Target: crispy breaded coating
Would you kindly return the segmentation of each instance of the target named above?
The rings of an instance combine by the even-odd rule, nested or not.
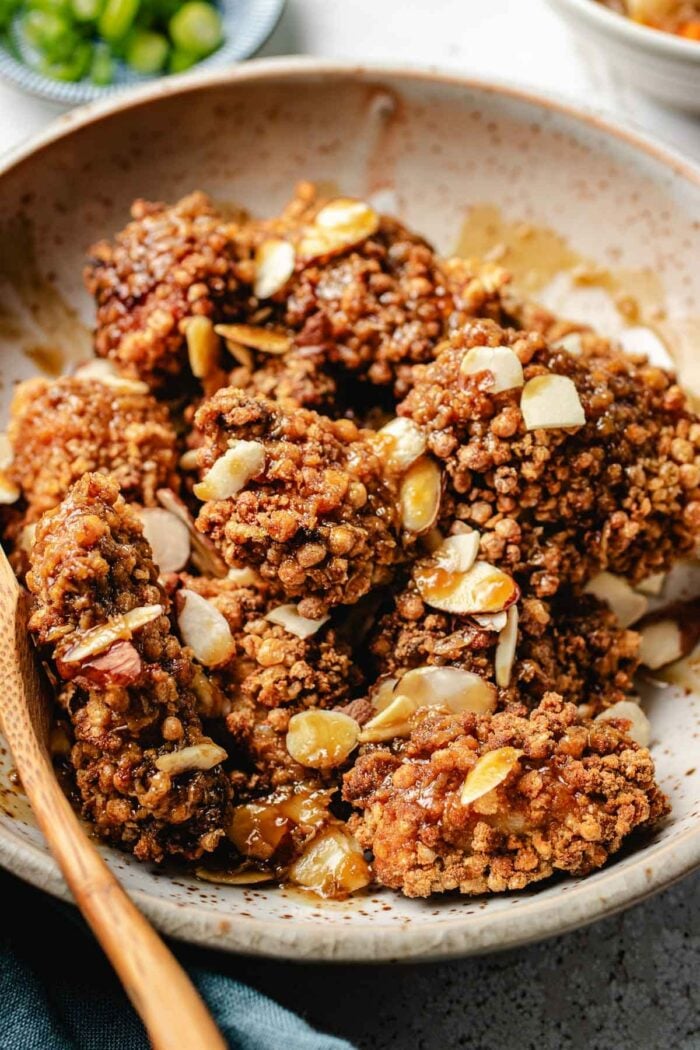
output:
[[[603,865],[633,830],[652,827],[668,810],[667,801],[655,782],[651,755],[624,735],[625,721],[581,722],[574,707],[551,692],[527,718],[506,712],[494,715],[450,714],[434,709],[417,713],[411,738],[392,749],[373,747],[360,756],[344,780],[344,798],[360,811],[348,823],[361,845],[374,853],[373,872],[377,882],[415,898],[452,890],[467,894],[520,890],[559,871],[582,876]],[[485,754],[504,748],[517,750],[500,752],[506,774],[503,780],[465,806],[460,799],[465,778]]]
[[[485,559],[526,577],[537,596],[553,595],[565,583],[578,585],[603,568],[636,581],[669,567],[674,559],[693,552],[700,536],[700,424],[672,375],[628,354],[583,349],[576,355],[548,347],[541,334],[505,330],[488,321],[474,321],[453,338],[434,363],[414,369],[414,387],[398,410],[426,429],[430,450],[445,462],[448,484],[442,510],[445,525],[459,518],[482,531],[481,553]],[[551,372],[571,378],[585,411],[585,426],[527,431],[520,408],[521,388],[492,394],[490,373],[462,376],[459,367],[467,349],[482,345],[511,347],[523,363],[525,380]]]
[[[206,195],[196,191],[172,206],[138,200],[132,205],[132,221],[110,241],[101,241],[92,247],[84,281],[97,306],[97,324],[94,341],[97,355],[113,359],[128,374],[142,379],[155,389],[189,375],[184,331],[186,319],[200,314],[220,321],[235,313],[240,284],[237,269],[236,226],[219,215]]]
[[[212,539],[228,563],[255,565],[264,579],[278,584],[289,598],[300,598],[300,613],[316,619],[333,605],[354,603],[372,587],[387,580],[391,566],[399,560],[396,496],[385,480],[370,434],[346,419],[334,421],[310,411],[251,396],[234,388],[223,389],[202,405],[194,420],[206,439],[199,458],[204,470],[211,468],[235,440],[256,441],[264,448],[263,469],[231,498],[206,501],[199,515],[197,527]]]
[[[498,707],[512,709],[537,705],[547,692],[558,692],[575,704],[585,704],[589,716],[633,693],[633,677],[639,665],[639,634],[620,628],[612,611],[591,595],[562,594],[551,600],[524,597],[519,604],[518,637],[510,684],[498,689]],[[424,666],[455,666],[471,671],[492,682],[496,681],[494,661],[499,634],[481,627],[474,618],[431,609],[411,585],[396,596],[393,609],[380,619],[371,632],[369,644],[377,674],[398,677],[412,668]]]
[[[279,604],[252,587],[240,587],[230,580],[213,580],[182,575],[182,584],[211,601],[226,618],[236,643],[235,651],[230,660],[208,674],[226,697],[226,727],[234,743],[230,752],[238,772],[233,776],[237,787],[252,795],[302,780],[310,774],[286,752],[285,738],[290,718],[297,712],[310,708],[333,708],[347,703],[351,695],[359,689],[363,677],[353,661],[352,650],[330,623],[323,625],[315,634],[303,639],[265,619],[265,614]]]
[[[98,834],[143,858],[158,861],[171,854],[193,859],[213,850],[223,835],[230,798],[230,784],[219,763],[225,754],[203,735],[193,683],[195,670],[190,656],[172,632],[167,613],[168,601],[157,581],[158,574],[137,518],[119,495],[117,482],[98,474],[88,474],[73,487],[61,505],[39,522],[27,582],[37,601],[29,626],[41,651],[49,658],[60,681],[56,698],[71,720],[75,740],[70,757],[84,815],[93,823]],[[135,609],[161,605],[162,614],[93,653],[76,658],[71,650],[90,639],[89,632]],[[183,766],[167,771],[158,766],[163,760]]]
[[[152,506],[156,504],[156,491],[162,487],[177,489],[177,440],[167,410],[149,394],[108,385],[96,380],[74,376],[54,379],[35,378],[20,384],[16,389],[11,407],[8,434],[15,456],[8,473],[21,489],[27,505],[25,522],[33,522],[63,499],[73,483],[89,472],[99,472],[113,477],[127,501]]]

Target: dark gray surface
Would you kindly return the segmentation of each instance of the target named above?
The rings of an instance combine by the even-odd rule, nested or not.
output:
[[[700,1050],[700,874],[623,914],[567,935],[524,948],[484,957],[435,964],[351,967],[326,964],[305,966],[218,957],[219,965],[305,1016],[313,1025],[351,1040],[363,1050],[447,1050],[464,1047],[473,1050],[653,1050]]]

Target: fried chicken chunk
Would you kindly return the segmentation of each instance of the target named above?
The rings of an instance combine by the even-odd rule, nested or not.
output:
[[[99,835],[134,853],[138,858],[159,861],[169,854],[194,859],[214,849],[223,835],[230,799],[230,784],[220,764],[226,753],[203,734],[193,682],[196,673],[190,656],[173,634],[167,614],[168,601],[157,581],[158,574],[137,518],[120,497],[117,482],[97,474],[87,474],[73,487],[58,509],[45,515],[38,525],[27,582],[36,599],[29,626],[41,651],[47,655],[59,680],[57,700],[71,720],[75,740],[70,757],[84,815],[93,823]]]
[[[349,823],[360,844],[373,852],[375,879],[414,898],[457,889],[465,895],[519,890],[558,871],[580,876],[600,867],[634,829],[649,828],[667,812],[667,801],[655,782],[652,756],[625,736],[626,721],[580,722],[575,707],[550,692],[527,719],[507,712],[494,715],[452,714],[434,709],[417,713],[411,738],[392,749],[373,747],[360,756],[344,781],[344,798],[359,810]]]
[[[55,379],[34,378],[18,385],[12,402],[8,434],[15,458],[7,472],[20,488],[27,505],[25,522],[33,522],[63,499],[73,483],[89,472],[99,472],[113,477],[127,501],[151,506],[156,504],[156,492],[160,487],[177,488],[177,455],[176,434],[166,411],[150,394],[126,385],[114,387],[91,378],[74,376]]]
[[[132,207],[132,221],[111,241],[101,241],[92,247],[84,282],[97,304],[97,325],[94,341],[97,354],[114,360],[129,375],[138,377],[157,389],[188,373],[185,335],[186,320],[199,314],[223,321],[234,312],[240,283],[237,272],[236,226],[217,213],[207,196],[196,191],[172,206],[137,200]]]
[[[209,673],[209,678],[225,697],[226,727],[232,739],[231,754],[237,771],[233,776],[238,792],[253,795],[305,780],[310,773],[292,759],[286,749],[285,740],[290,718],[295,714],[309,708],[332,708],[345,704],[361,684],[361,675],[353,661],[352,650],[331,624],[325,624],[309,637],[301,638],[265,618],[266,614],[280,604],[264,596],[264,588],[242,587],[230,580],[216,580],[182,575],[181,584],[211,601],[227,620],[236,645],[231,659]]]
[[[547,345],[540,334],[501,329],[491,321],[474,321],[457,334],[432,364],[415,367],[413,388],[398,410],[426,429],[430,450],[446,464],[447,488],[442,510],[444,525],[460,519],[482,531],[481,552],[488,561],[509,569],[540,597],[552,595],[565,583],[580,585],[602,568],[636,581],[667,568],[675,558],[692,553],[700,536],[700,423],[671,374],[648,364],[644,358],[583,347],[577,355]],[[585,413],[585,425],[527,430],[521,408],[522,386],[492,393],[492,372],[463,375],[460,369],[467,350],[479,346],[510,346],[522,363],[525,381],[551,374],[570,378]]]
[[[499,687],[498,707],[516,709],[521,705],[536,706],[547,692],[559,692],[574,704],[585,704],[589,716],[633,693],[633,676],[639,664],[639,634],[620,628],[613,613],[592,595],[563,595],[551,600],[524,597],[519,604],[518,634],[515,658],[508,687]],[[454,666],[473,672],[492,682],[496,680],[494,661],[499,633],[483,627],[474,618],[435,610],[426,605],[412,585],[397,595],[393,610],[385,614],[374,627],[369,643],[377,675],[397,677],[414,668],[424,666]]]
[[[333,605],[354,603],[374,585],[385,581],[398,558],[396,497],[385,480],[370,434],[346,419],[334,421],[313,412],[250,396],[234,388],[225,388],[204,403],[196,413],[195,422],[206,440],[199,458],[204,469],[222,471],[225,456],[237,455],[237,448],[260,457],[240,492],[234,487],[227,498],[209,498],[208,474],[195,494],[206,500],[197,520],[198,528],[212,539],[229,565],[245,564],[257,567],[264,579],[277,584],[289,598],[300,598],[300,613],[316,619]]]

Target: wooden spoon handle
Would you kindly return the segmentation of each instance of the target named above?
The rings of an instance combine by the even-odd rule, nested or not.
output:
[[[4,556],[0,556],[0,676],[5,694],[0,698],[0,719],[22,783],[38,823],[62,871],[78,905],[116,971],[156,1050],[225,1050],[226,1045],[196,990],[170,951],[128,897],[87,836],[58,783],[45,747],[41,744],[38,733],[42,718],[42,687],[27,637],[25,616],[19,613],[23,593],[2,573]]]

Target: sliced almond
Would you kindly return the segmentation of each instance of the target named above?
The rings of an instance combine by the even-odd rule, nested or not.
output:
[[[357,722],[347,715],[337,711],[307,710],[294,715],[290,720],[286,740],[286,748],[291,757],[305,767],[324,770],[334,768],[343,763],[358,744],[360,728]]]
[[[83,380],[94,380],[119,391],[145,394],[149,392],[148,385],[141,381],[120,374],[109,359],[95,359],[78,368],[74,374],[76,378]]]
[[[142,523],[144,536],[151,547],[153,559],[161,574],[181,571],[190,559],[190,534],[186,524],[178,516],[162,508],[140,508],[137,513]]]
[[[196,770],[206,771],[223,762],[227,757],[227,752],[212,740],[205,738],[197,744],[188,746],[176,751],[169,752],[158,757],[155,761],[155,766],[161,771],[173,775]]]
[[[400,678],[395,687],[395,693],[414,701],[415,709],[425,706],[444,706],[453,712],[469,711],[481,714],[494,712],[496,704],[496,690],[493,684],[476,674],[461,668],[446,666],[427,666],[410,670]]]
[[[397,695],[363,726],[359,739],[361,743],[371,743],[382,742],[400,737],[409,737],[411,730],[410,719],[419,706],[413,698],[401,695]]]
[[[241,886],[256,885],[272,881],[275,879],[274,873],[252,869],[248,870],[239,870],[234,872],[218,871],[212,871],[202,867],[195,869],[195,874],[197,878],[208,883],[233,886]]]
[[[272,610],[266,614],[265,619],[273,623],[281,626],[290,633],[301,639],[305,639],[315,634],[329,619],[328,614],[316,620],[302,616],[298,611],[297,606],[293,604],[286,604]]]
[[[649,720],[639,705],[632,700],[624,700],[614,704],[596,716],[595,721],[601,721],[615,719],[625,719],[631,724],[626,734],[641,747],[648,747],[651,739],[651,726]]]
[[[499,633],[505,628],[507,621],[507,611],[501,611],[496,613],[478,614],[474,614],[471,618],[483,629],[492,631]]]
[[[561,349],[574,356],[580,355],[582,351],[582,333],[579,331],[572,331],[562,336],[551,344],[553,349]]]
[[[431,529],[438,517],[442,492],[442,475],[438,464],[429,457],[422,457],[415,461],[402,478],[399,493],[399,502],[402,526],[408,532],[419,535]]]
[[[88,630],[83,636],[80,642],[74,644],[60,657],[61,663],[79,663],[106,650],[117,641],[124,640],[129,641],[135,631],[163,615],[165,609],[159,604],[136,608],[124,614],[117,615],[106,622]]]
[[[667,574],[663,572],[659,572],[651,575],[636,584],[635,589],[643,594],[654,597],[660,595],[663,589]]]
[[[513,350],[505,346],[492,347],[488,346],[478,346],[470,349],[463,358],[459,370],[464,377],[487,372],[494,378],[489,392],[498,393],[506,390],[522,387],[524,383],[522,364]]]
[[[376,437],[380,455],[387,473],[402,474],[418,459],[426,452],[427,446],[426,435],[416,423],[406,417],[397,417],[389,422],[377,432]]]
[[[0,432],[0,471],[5,471],[11,466],[14,458],[14,451],[8,435],[6,433]]]
[[[24,526],[19,535],[18,542],[18,548],[28,553],[29,553],[33,546],[36,534],[37,524],[36,522]]]
[[[521,397],[520,407],[527,430],[564,428],[580,426],[586,423],[584,410],[575,385],[569,377],[551,373],[530,379],[524,386]]]
[[[202,501],[228,499],[240,491],[250,479],[261,472],[265,464],[265,447],[258,441],[236,440],[213,465],[200,483],[193,486],[194,495]]]
[[[225,345],[228,351],[238,363],[242,367],[252,372],[255,367],[255,361],[253,351],[242,344],[229,339],[225,341]]]
[[[220,340],[214,329],[214,325],[208,317],[197,315],[187,320],[185,330],[189,362],[192,373],[196,378],[203,379],[212,374],[219,367],[220,349]]]
[[[231,581],[237,586],[242,587],[255,587],[261,584],[261,579],[256,570],[248,566],[241,567],[232,567],[227,571],[226,578]]]
[[[485,753],[477,761],[466,777],[461,791],[460,800],[461,804],[465,806],[470,805],[505,781],[512,771],[517,768],[519,760],[524,752],[509,746],[505,746]]]
[[[506,609],[519,598],[519,589],[512,577],[486,562],[478,561],[465,573],[455,573],[444,570],[433,558],[417,564],[414,570],[414,578],[420,594],[429,605],[440,610],[464,615],[498,612]]]
[[[272,238],[263,242],[258,246],[255,257],[256,275],[254,285],[254,293],[257,298],[262,299],[269,298],[284,287],[293,273],[295,265],[295,254],[293,246],[287,241],[276,238]]]
[[[684,654],[683,636],[679,625],[675,620],[668,618],[656,621],[643,627],[640,632],[640,645],[639,654],[641,663],[650,669],[655,670],[680,659]]]
[[[183,453],[179,461],[179,465],[182,470],[189,472],[197,470],[199,466],[199,450],[196,448],[192,448]]]
[[[376,683],[371,692],[369,698],[373,708],[377,711],[382,711],[392,702],[395,697],[395,689],[398,679],[394,677],[386,677],[381,679]]]
[[[499,637],[494,658],[496,683],[500,687],[505,688],[509,687],[515,657],[518,634],[518,624],[519,618],[518,607],[514,604],[507,610],[507,622]]]
[[[462,532],[446,537],[433,555],[440,568],[449,573],[465,573],[469,571],[475,562],[478,555],[480,543],[480,535],[475,529],[467,532]]]
[[[282,355],[290,349],[292,341],[289,335],[259,326],[244,324],[223,324],[215,326],[216,335],[221,335],[224,339],[264,353],[275,355]]]
[[[309,259],[337,253],[360,244],[377,231],[380,223],[379,214],[368,204],[360,200],[348,198],[337,198],[324,206],[317,214],[312,225],[307,229],[298,246],[300,256]]]
[[[315,837],[289,869],[288,876],[291,881],[327,898],[342,898],[368,885],[371,880],[371,874],[361,848],[352,835],[341,827],[331,827],[322,831]]]
[[[4,471],[0,471],[0,505],[10,505],[14,503],[20,498],[21,492],[20,488],[10,479]]]
[[[227,621],[220,611],[209,601],[194,591],[184,588],[177,592],[178,615],[177,617],[180,634],[184,643],[191,648],[196,659],[205,666],[213,667],[224,663],[233,656],[236,646]]]
[[[621,627],[625,628],[633,624],[644,615],[648,607],[648,601],[646,597],[635,591],[625,579],[608,572],[601,572],[586,584],[584,591],[593,595],[607,604],[618,620]]]
[[[191,557],[192,562],[196,569],[204,575],[219,578],[225,578],[229,571],[227,565],[218,553],[212,542],[205,536],[197,530],[193,519],[185,503],[170,489],[159,489],[156,494],[159,501],[163,507],[181,520],[186,526],[190,535]]]
[[[103,685],[111,685],[124,686],[135,683],[140,677],[143,670],[143,663],[139,652],[131,642],[122,640],[114,643],[104,652],[81,664],[81,673],[89,679]]]

